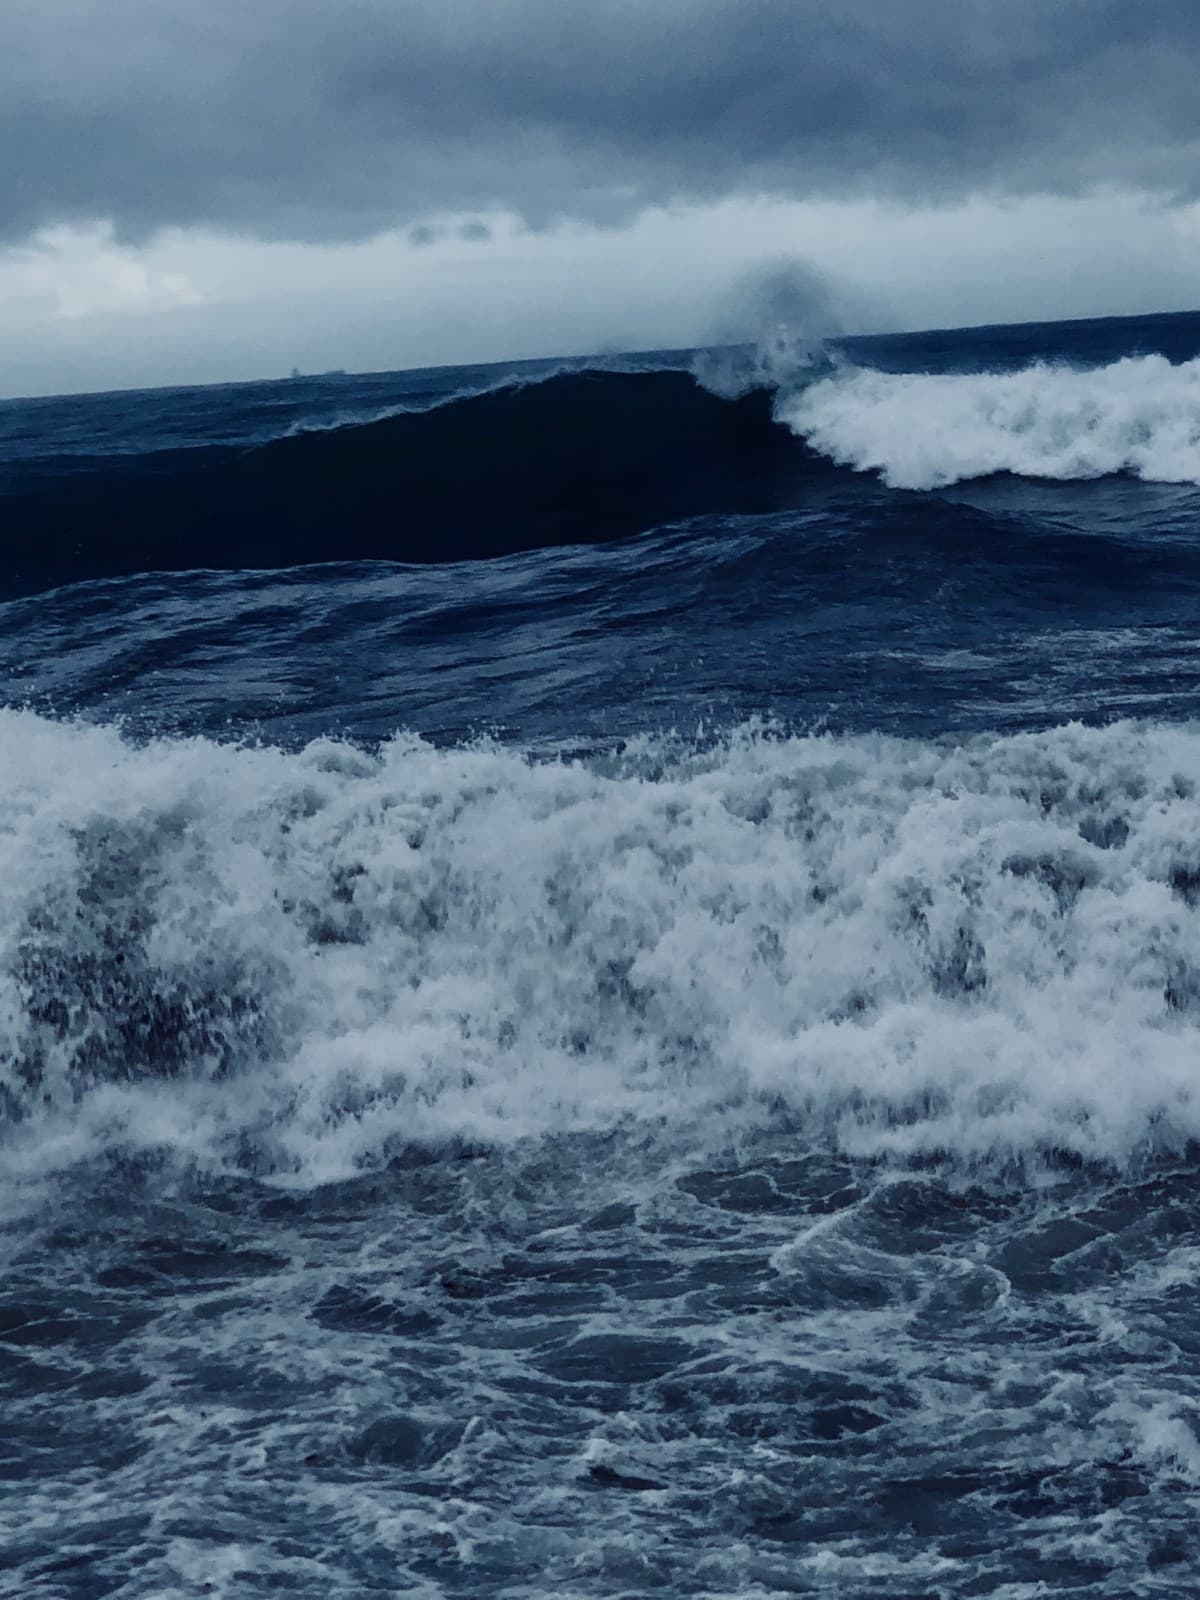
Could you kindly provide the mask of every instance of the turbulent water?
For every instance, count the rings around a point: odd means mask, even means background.
[[[840,341],[790,369],[737,350],[0,404],[0,1591],[24,1597],[389,1596],[983,1597],[1195,1595],[1200,1475],[1200,315]]]

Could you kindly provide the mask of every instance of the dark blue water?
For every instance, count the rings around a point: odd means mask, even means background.
[[[0,1589],[20,1596],[876,1596],[1193,1595],[1200,1488],[1200,1056],[1200,315],[852,340],[810,351],[693,353],[3,403],[0,422]]]

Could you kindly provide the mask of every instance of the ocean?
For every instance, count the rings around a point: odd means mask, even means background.
[[[1200,1414],[1200,314],[829,341],[783,349],[684,352],[0,402],[0,1592],[30,1600],[152,1597],[644,1597],[1193,1597],[1199,1580]]]

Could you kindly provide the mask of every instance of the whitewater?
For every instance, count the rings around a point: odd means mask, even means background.
[[[130,748],[113,730],[71,728],[8,712],[2,730],[13,764],[1,782],[5,1091],[14,1114],[43,1121],[60,1161],[104,1145],[153,1146],[236,1171],[249,1141],[255,1173],[321,1184],[378,1168],[399,1140],[487,1142],[609,1126],[626,1118],[755,1126],[784,1109],[841,1150],[1019,1160],[1062,1150],[1115,1164],[1185,1146],[1200,1130],[1191,1014],[1200,1003],[1200,740],[1121,725],[958,745],[737,734],[706,749],[647,741],[618,757],[534,762],[493,745],[442,751],[402,738],[372,755],[326,740],[290,754],[193,742]]]
[[[808,443],[840,464],[877,472],[894,488],[933,489],[963,480],[1007,473],[1036,479],[1083,480],[1128,473],[1150,482],[1200,484],[1200,361],[1173,364],[1160,355],[1147,355],[1088,370],[1039,362],[1012,373],[893,374],[858,368],[825,378],[778,402],[777,415]]]
[[[1200,316],[840,340],[769,362],[752,352],[694,352],[0,404],[0,1591],[34,1597],[257,1595],[876,1597],[1190,1596],[1200,1495],[1200,1166]]]

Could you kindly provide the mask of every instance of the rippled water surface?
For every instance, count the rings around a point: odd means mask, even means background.
[[[843,342],[766,389],[745,351],[501,372],[478,369],[2,405],[0,415],[0,1253],[0,1591],[26,1597],[257,1595],[876,1597],[1192,1596],[1200,1493],[1200,1076],[1200,739],[1195,700],[1200,534],[1200,318],[1172,318]]]

